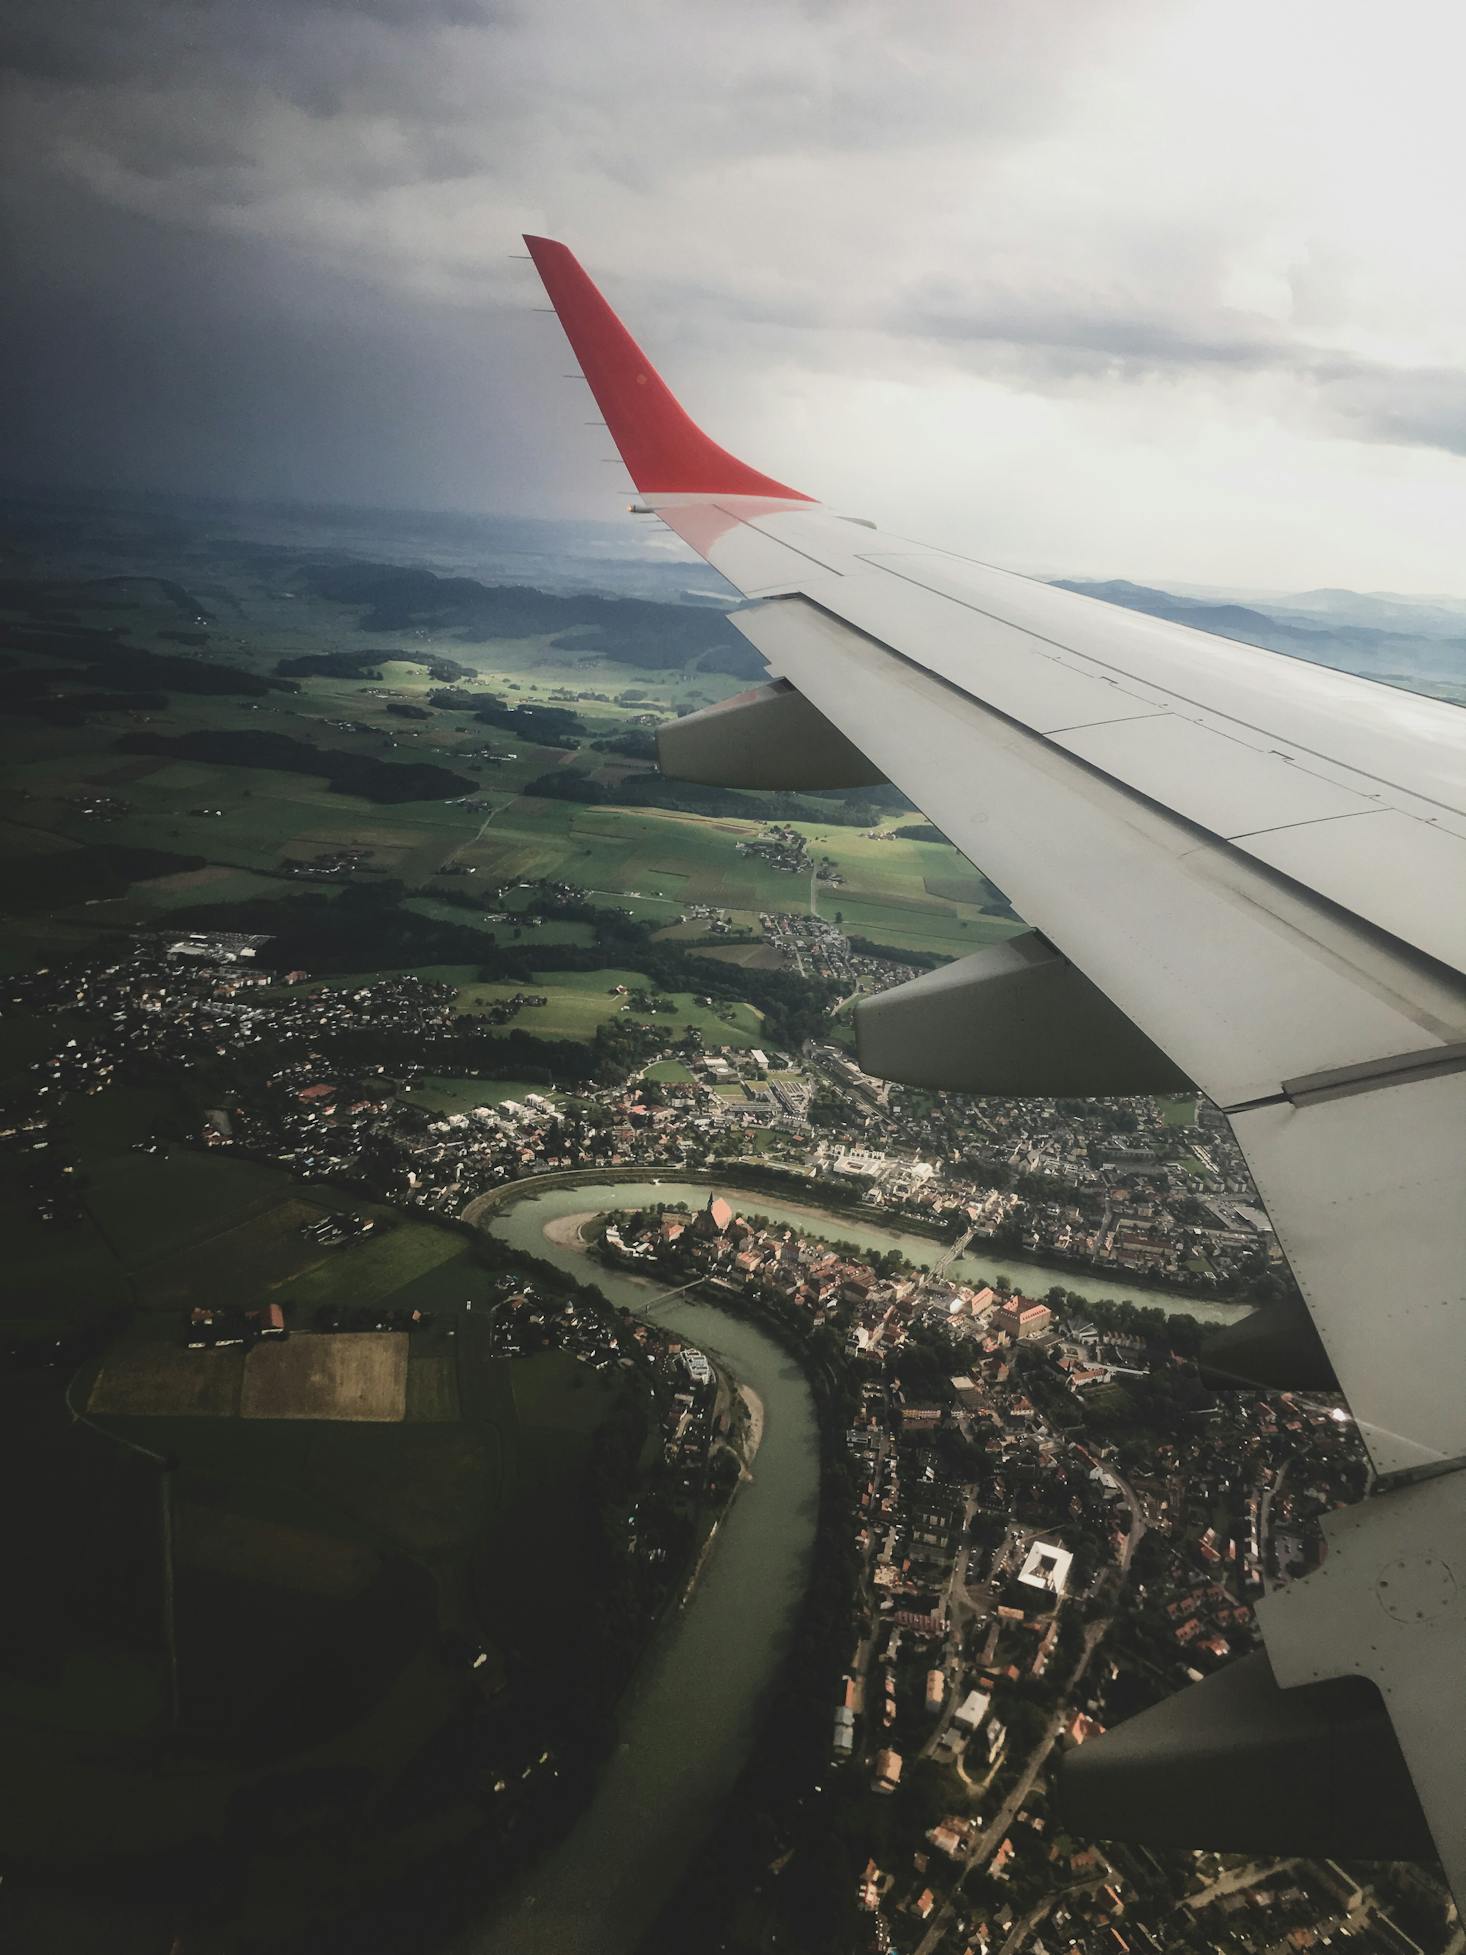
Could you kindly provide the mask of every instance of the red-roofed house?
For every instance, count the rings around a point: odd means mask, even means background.
[[[705,1240],[724,1235],[733,1219],[733,1211],[729,1203],[721,1197],[712,1194],[705,1208],[695,1217],[691,1226],[694,1234]]]
[[[1006,1303],[997,1314],[997,1322],[1000,1328],[1016,1339],[1024,1340],[1039,1336],[1048,1328],[1052,1320],[1052,1313],[1045,1304],[1015,1296]]]

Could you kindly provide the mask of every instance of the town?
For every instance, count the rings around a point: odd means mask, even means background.
[[[196,1137],[428,1212],[455,1216],[474,1196],[528,1174],[587,1169],[746,1167],[811,1187],[892,1227],[917,1227],[942,1243],[979,1241],[1005,1254],[1213,1295],[1276,1297],[1289,1281],[1275,1238],[1224,1120],[1203,1102],[974,1100],[885,1085],[864,1075],[839,1043],[811,1042],[798,1054],[711,1044],[651,988],[622,992],[610,1083],[586,1075],[572,1084],[439,1114],[413,1100],[414,1081],[493,1061],[492,1030],[545,1002],[524,988],[471,1013],[457,1009],[455,987],[404,972],[350,985],[268,970],[257,959],[261,940],[215,933],[176,940],[144,939],[105,958],[5,979],[0,1009],[86,1022],[31,1068],[31,1081],[0,1110],[1,1136],[27,1155],[37,1213],[62,1225],[67,1214],[63,1148],[52,1143],[50,1112],[65,1092],[96,1093],[123,1075],[174,1067],[211,1083]]]
[[[1283,1857],[1263,1862],[1072,1841],[1050,1797],[1057,1760],[1119,1719],[1258,1646],[1251,1605],[1268,1588],[1317,1564],[1317,1516],[1363,1493],[1366,1461],[1337,1403],[1293,1394],[1205,1394],[1183,1355],[1185,1320],[1086,1302],[1056,1287],[1039,1301],[1006,1284],[975,1289],[762,1219],[715,1192],[699,1210],[669,1205],[603,1217],[599,1243],[605,1260],[672,1286],[700,1275],[706,1294],[770,1317],[843,1379],[849,1560],[855,1570],[846,1656],[827,1709],[831,1769],[811,1831],[879,1836],[882,1846],[850,1874],[851,1948],[933,1951],[1294,1950],[1345,1931],[1354,1947],[1405,1954],[1446,1945],[1443,1894],[1426,1875]],[[1401,1922],[1439,1921],[1441,1938],[1419,1942]]]
[[[1177,1300],[1279,1296],[1287,1281],[1274,1238],[1224,1123],[1203,1101],[943,1100],[862,1075],[834,1026],[799,1049],[711,1043],[654,984],[608,983],[614,1037],[579,1077],[521,1082],[500,1098],[486,1065],[505,1019],[538,1008],[529,988],[487,1011],[462,1010],[458,986],[411,972],[340,981],[270,967],[261,936],[207,932],[140,936],[111,954],[6,979],[3,1009],[57,1029],[0,1115],[0,1135],[37,1219],[62,1234],[80,1213],[85,1174],[69,1150],[67,1107],[129,1081],[185,1081],[193,1120],[132,1144],[260,1161],[338,1193],[300,1232],[324,1252],[361,1242],[398,1213],[460,1228],[520,1184],[620,1180],[634,1206],[601,1205],[593,1245],[607,1266],[757,1317],[797,1352],[817,1391],[826,1453],[822,1552],[845,1573],[816,1704],[826,1771],[774,1854],[766,1898],[771,1931],[823,1831],[862,1846],[826,1887],[851,1949],[986,1954],[1307,1948],[1338,1930],[1362,1950],[1458,1950],[1442,1887],[1428,1873],[1096,1845],[1067,1836],[1051,1790],[1064,1751],[1256,1647],[1255,1599],[1317,1562],[1319,1515],[1363,1493],[1365,1462],[1350,1422],[1327,1397],[1205,1391],[1194,1365],[1202,1328]],[[756,1456],[757,1423],[725,1367],[645,1317],[511,1269],[484,1300],[484,1353],[512,1360],[558,1349],[594,1373],[641,1376],[657,1412],[658,1442],[621,1522],[638,1621],[662,1611]],[[211,1363],[303,1334],[455,1335],[425,1311],[335,1305],[304,1321],[265,1300],[255,1307],[196,1304],[178,1319],[177,1340]],[[839,977],[879,984],[896,975],[829,926],[790,915],[764,919],[797,959],[844,957]],[[28,1335],[10,1355],[29,1363],[75,1364],[77,1339]],[[446,1111],[429,1086],[458,1069],[484,1100]],[[710,1192],[648,1200],[645,1185],[682,1175]]]

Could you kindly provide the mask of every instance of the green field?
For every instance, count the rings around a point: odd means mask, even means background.
[[[575,921],[544,920],[529,924],[516,919],[506,922],[491,922],[462,907],[434,895],[407,897],[405,907],[411,912],[438,922],[481,929],[489,943],[529,943],[535,945],[569,945],[586,948],[595,942],[595,931],[589,923]]]
[[[672,923],[689,903],[711,904],[753,924],[759,911],[808,909],[810,878],[780,873],[758,858],[737,854],[736,843],[758,835],[760,825],[626,808],[581,808],[572,803],[520,795],[486,832],[472,811],[446,804],[417,802],[385,810],[333,793],[303,777],[221,767],[201,788],[156,788],[144,781],[127,785],[133,811],[113,832],[128,844],[208,857],[208,866],[135,883],[124,895],[59,910],[52,917],[85,929],[134,927],[200,905],[309,893],[334,894],[341,884],[280,879],[286,865],[349,848],[368,851],[365,868],[416,890],[409,907],[437,921],[482,929],[489,940],[586,944],[588,925],[550,921],[535,929],[489,923],[429,892],[437,869],[449,859],[470,865],[477,875],[453,879],[454,891],[491,899],[500,885],[544,877],[567,881],[656,922]],[[818,914],[881,942],[956,953],[1013,932],[1017,925],[983,913],[984,886],[945,845],[897,842],[876,845],[855,830],[824,828],[813,847],[832,858],[844,882],[814,890]],[[35,814],[73,842],[94,839],[59,799],[63,789],[80,790],[90,777],[69,767],[29,791],[55,789]],[[224,808],[224,821],[190,820],[181,804],[198,796]]]
[[[142,880],[120,895],[26,920],[12,959],[49,953],[61,932],[164,924],[181,909],[286,893],[335,893],[340,881],[279,880],[286,866],[346,848],[364,852],[355,876],[401,882],[417,915],[475,927],[474,915],[444,895],[492,898],[498,886],[541,876],[565,880],[658,922],[672,922],[687,903],[717,905],[752,923],[760,910],[806,908],[810,878],[783,874],[735,846],[761,832],[757,819],[712,819],[660,810],[548,800],[521,792],[536,776],[565,769],[616,784],[646,765],[584,744],[575,751],[545,747],[425,701],[440,686],[422,666],[386,657],[376,677],[301,677],[297,691],[249,698],[171,693],[166,717],[117,711],[69,728],[20,719],[0,731],[0,857],[15,858],[104,841],[204,856],[206,867]],[[1011,928],[984,915],[988,889],[956,852],[943,844],[884,840],[816,818],[799,824],[816,856],[830,856],[844,884],[816,889],[819,911],[885,943],[957,954]],[[591,739],[622,733],[641,715],[663,716],[727,696],[741,681],[695,670],[642,669],[556,646],[549,638],[480,640],[462,634],[441,649],[509,703],[568,706]],[[117,735],[143,727],[179,734],[238,729],[277,734],[383,762],[433,761],[460,773],[488,810],[441,799],[382,806],[334,792],[321,778],[271,769],[117,752]],[[203,577],[188,571],[228,623],[201,654],[262,675],[299,652],[356,651],[371,640],[347,607],[275,590],[249,559],[223,554]],[[137,604],[90,600],[77,615],[90,626],[123,626],[134,644],[167,652],[172,606],[141,597]],[[100,792],[127,802],[124,818],[100,826],[77,802]],[[546,923],[543,943],[586,943],[587,925]],[[437,872],[454,860],[478,873],[441,880]],[[419,722],[391,712],[412,705],[431,715]],[[879,835],[910,819],[887,816]]]
[[[96,1856],[156,1855],[175,1900],[230,1852],[232,1909],[268,1944],[270,1925],[366,1884],[419,1851],[421,1822],[436,1843],[454,1833],[453,1815],[422,1794],[396,1823],[384,1811],[368,1831],[320,1829],[321,1786],[351,1785],[350,1803],[381,1800],[435,1734],[471,1716],[475,1691],[501,1681],[507,1652],[545,1640],[544,1611],[571,1623],[591,1521],[579,1495],[588,1449],[620,1386],[556,1354],[514,1362],[469,1357],[474,1389],[461,1400],[452,1345],[418,1356],[416,1346],[407,1372],[408,1424],[382,1425],[216,1417],[108,1417],[108,1431],[173,1455],[176,1616],[184,1738],[167,1738],[158,1599],[157,1473],[92,1430],[70,1424],[44,1377],[6,1381],[6,1443],[23,1451],[34,1485],[14,1532],[27,1583],[9,1612],[16,1659],[0,1675],[0,1781],[12,1867],[48,1866],[69,1885]],[[245,1811],[268,1811],[288,1823],[257,1829],[249,1856],[231,1850]],[[462,1655],[484,1645],[492,1658],[480,1681]]]
[[[717,905],[755,924],[758,912],[809,908],[810,877],[779,871],[759,857],[738,854],[737,845],[762,833],[762,823],[617,807],[594,807],[524,796],[509,806],[460,857],[492,880],[557,876],[604,895],[636,895],[651,916],[674,916],[680,904]],[[831,921],[839,910],[849,928],[883,942],[958,953],[1011,933],[1020,926],[983,912],[987,888],[954,850],[943,844],[874,839],[857,829],[798,823],[816,860],[830,857],[843,885],[816,885],[817,912]],[[681,934],[705,934],[705,926],[690,924]]]
[[[526,1094],[533,1092],[553,1101],[559,1097],[555,1088],[514,1080],[467,1078],[441,1078],[425,1075],[413,1081],[407,1091],[412,1101],[444,1114],[472,1112],[480,1107],[492,1107],[506,1100],[522,1101]]]
[[[483,1279],[462,1239],[449,1229],[402,1217],[322,1185],[303,1186],[281,1170],[223,1154],[166,1146],[154,1155],[126,1151],[124,1139],[164,1109],[157,1098],[119,1091],[85,1103],[81,1156],[86,1169],[82,1221],[65,1228],[38,1222],[15,1189],[0,1190],[0,1221],[7,1229],[8,1266],[0,1322],[33,1331],[93,1318],[112,1304],[136,1309],[135,1336],[175,1335],[185,1310],[199,1303],[250,1306],[271,1298],[304,1312],[323,1304],[381,1303],[392,1308],[457,1308],[467,1296],[482,1293]],[[378,1217],[378,1232],[361,1240],[326,1248],[300,1235],[303,1225],[340,1208]]]
[[[391,878],[408,886],[412,911],[437,921],[481,929],[491,941],[587,944],[588,925],[550,921],[535,929],[486,922],[437,891],[492,901],[499,887],[538,878],[562,879],[656,922],[673,923],[689,903],[713,905],[752,925],[761,911],[808,909],[812,889],[808,876],[787,874],[736,848],[761,833],[761,823],[619,807],[593,807],[521,794],[506,800],[488,828],[474,810],[435,801],[380,808],[334,792],[309,777],[251,768],[160,764],[155,774],[116,783],[109,767],[82,754],[14,764],[9,780],[33,798],[26,807],[43,846],[98,840],[98,830],[64,802],[66,794],[97,788],[124,794],[132,809],[105,839],[206,857],[208,866],[136,882],[124,895],[61,909],[52,918],[86,929],[134,927],[196,906],[339,890],[340,883],[280,879],[286,866],[347,848],[364,851],[360,874]],[[816,857],[829,857],[843,883],[815,885],[817,913],[883,943],[956,954],[1012,932],[1017,925],[985,913],[986,887],[953,850],[942,844],[873,840],[856,829],[801,823]],[[436,872],[451,860],[477,873],[437,883]],[[221,807],[223,819],[201,819],[188,811],[198,805]]]
[[[697,1004],[694,992],[661,992],[645,975],[634,970],[607,968],[591,972],[547,971],[516,981],[479,982],[471,966],[419,965],[415,974],[431,981],[456,986],[455,1010],[464,1015],[484,1012],[519,995],[544,996],[548,1002],[541,1006],[524,1006],[497,1031],[527,1031],[539,1037],[589,1041],[598,1027],[626,1011],[639,1021],[664,1026],[670,1040],[681,1038],[685,1026],[694,1025],[709,1045],[753,1046],[761,1042],[761,1016],[753,1006],[731,1001],[722,1009]],[[413,1092],[447,1111],[464,1111],[541,1089],[517,1081],[425,1080],[414,1083]],[[630,1009],[628,997],[615,995],[617,985],[673,999],[675,1010],[656,1014]],[[383,972],[351,972],[316,981],[311,988],[354,988],[382,976]]]
[[[714,962],[725,963],[740,969],[759,969],[778,970],[784,968],[784,960],[780,952],[772,945],[760,941],[711,946],[699,946],[697,954]]]
[[[505,1029],[524,1029],[540,1036],[589,1040],[599,1025],[627,1012],[639,1020],[665,1027],[669,1040],[680,1038],[686,1025],[694,1025],[708,1045],[754,1046],[761,1037],[761,1015],[748,1004],[733,1003],[726,1006],[726,1017],[715,1008],[697,1005],[693,992],[662,993],[637,971],[606,969],[593,972],[547,972],[520,983],[465,984],[460,989],[455,1009],[465,1013],[478,1012],[518,994],[544,995],[548,1002],[543,1006],[521,1008]],[[655,1014],[630,1008],[628,999],[614,994],[618,985],[673,999],[674,1011]]]
[[[340,1245],[289,1281],[288,1294],[295,1309],[305,1313],[321,1305],[373,1304],[393,1308],[459,1308],[466,1298],[483,1294],[484,1283],[464,1243],[454,1232],[426,1223],[400,1219],[394,1227],[363,1240]]]
[[[644,1076],[647,1080],[663,1084],[687,1084],[692,1082],[693,1074],[682,1062],[675,1060],[665,1060],[648,1067]]]

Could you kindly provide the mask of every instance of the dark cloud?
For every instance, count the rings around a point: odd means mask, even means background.
[[[1336,420],[1340,431],[1361,439],[1395,445],[1436,449],[1466,457],[1466,369],[1442,367],[1407,368],[1356,361],[1342,361],[1335,355],[1300,356],[1299,371],[1313,386],[1321,409]]]
[[[1070,0],[1035,0],[1023,23],[989,33],[981,72],[959,77],[926,44],[919,0],[908,47],[893,54],[891,9],[862,0],[798,7],[758,0],[738,20],[640,0],[615,11],[498,5],[482,0],[261,0],[15,0],[3,39],[5,211],[18,278],[0,296],[14,367],[30,374],[10,425],[11,466],[137,482],[229,476],[223,487],[503,502],[519,492],[479,403],[495,399],[508,419],[526,412],[525,334],[526,276],[506,262],[519,232],[571,217],[592,258],[614,205],[617,230],[663,281],[644,290],[667,331],[697,347],[700,321],[818,324],[831,303],[816,262],[789,276],[780,250],[720,257],[720,233],[695,184],[718,166],[768,171],[774,209],[834,159],[877,155],[945,125],[979,150],[1034,119],[1034,104],[1016,80],[1048,26],[1071,11]],[[654,219],[680,194],[702,257],[670,279]]]
[[[141,81],[164,85],[193,77],[235,74],[248,83],[299,84],[302,59],[311,64],[307,85],[336,80],[385,51],[381,36],[421,37],[442,26],[472,27],[513,20],[514,11],[485,0],[261,0],[250,6],[229,0],[69,0],[62,6],[47,0],[8,0],[0,36],[0,70],[46,82],[70,83]]]
[[[1466,382],[1436,346],[1414,366],[1384,331],[1349,346],[1350,263],[1305,240],[1281,254],[1273,306],[1252,306],[1248,276],[1277,253],[1268,203],[1233,192],[1233,131],[1224,131],[1225,191],[1185,201],[1121,173],[1108,190],[1089,176],[1129,152],[1151,103],[1125,70],[1129,47],[1178,12],[1161,0],[1030,0],[1021,8],[958,8],[943,0],[749,0],[736,9],[694,9],[681,0],[533,0],[11,0],[0,45],[0,214],[11,230],[0,316],[22,388],[9,424],[11,466],[88,478],[271,491],[508,506],[523,494],[522,459],[538,441],[541,481],[584,479],[583,463],[549,468],[542,382],[564,365],[558,343],[526,311],[538,298],[509,257],[521,228],[565,234],[697,388],[710,417],[734,429],[763,397],[752,370],[776,370],[786,403],[814,395],[821,375],[943,384],[954,368],[1048,400],[1140,399],[1169,387],[1241,402],[1291,428],[1466,453]],[[1068,140],[1081,125],[1101,148]]]
[[[1200,330],[1194,322],[1161,317],[1138,308],[1106,307],[1099,293],[1087,303],[1064,300],[1046,304],[1040,299],[993,303],[981,297],[935,303],[918,300],[892,310],[890,329],[959,349],[996,349],[1003,355],[1018,355],[1035,377],[1047,373],[1061,379],[1117,374],[1138,377],[1184,369],[1229,368],[1254,371],[1292,362],[1293,349],[1271,323],[1219,317]]]
[[[11,478],[409,507],[512,508],[573,474],[566,447],[579,423],[547,412],[565,367],[563,350],[543,329],[552,322],[523,311],[422,309],[406,295],[361,294],[350,280],[265,241],[224,239],[113,212],[104,218],[82,198],[58,193],[0,225],[5,261],[32,265],[30,277],[0,287],[0,338],[7,372],[24,382],[6,389],[0,417],[0,453]]]

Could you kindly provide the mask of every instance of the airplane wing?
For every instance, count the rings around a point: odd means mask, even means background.
[[[1253,1331],[1249,1376],[1285,1385],[1336,1376],[1378,1475],[1373,1497],[1326,1522],[1328,1561],[1258,1606],[1271,1673],[1250,1707],[1222,1705],[1212,1679],[1073,1755],[1070,1803],[1096,1833],[1139,1832],[1151,1811],[1196,1845],[1240,1844],[1264,1822],[1245,1769],[1177,1798],[1198,1720],[1212,1715],[1218,1756],[1246,1765],[1291,1717],[1292,1743],[1352,1799],[1338,1850],[1428,1851],[1424,1831],[1382,1811],[1385,1774],[1359,1771],[1359,1677],[1376,1685],[1449,1880],[1466,1903],[1466,1254],[1466,718],[1456,707],[1070,593],[842,516],[726,454],[696,429],[569,250],[532,237],[527,247],[643,502],[751,602],[731,619],[769,663],[770,683],[663,729],[659,755],[668,773],[733,785],[819,787],[889,778],[1007,895],[1030,930],[865,1003],[856,1014],[861,1064],[883,1076],[988,1093],[1126,1093],[1194,1083],[1227,1115],[1306,1302],[1308,1322]]]

